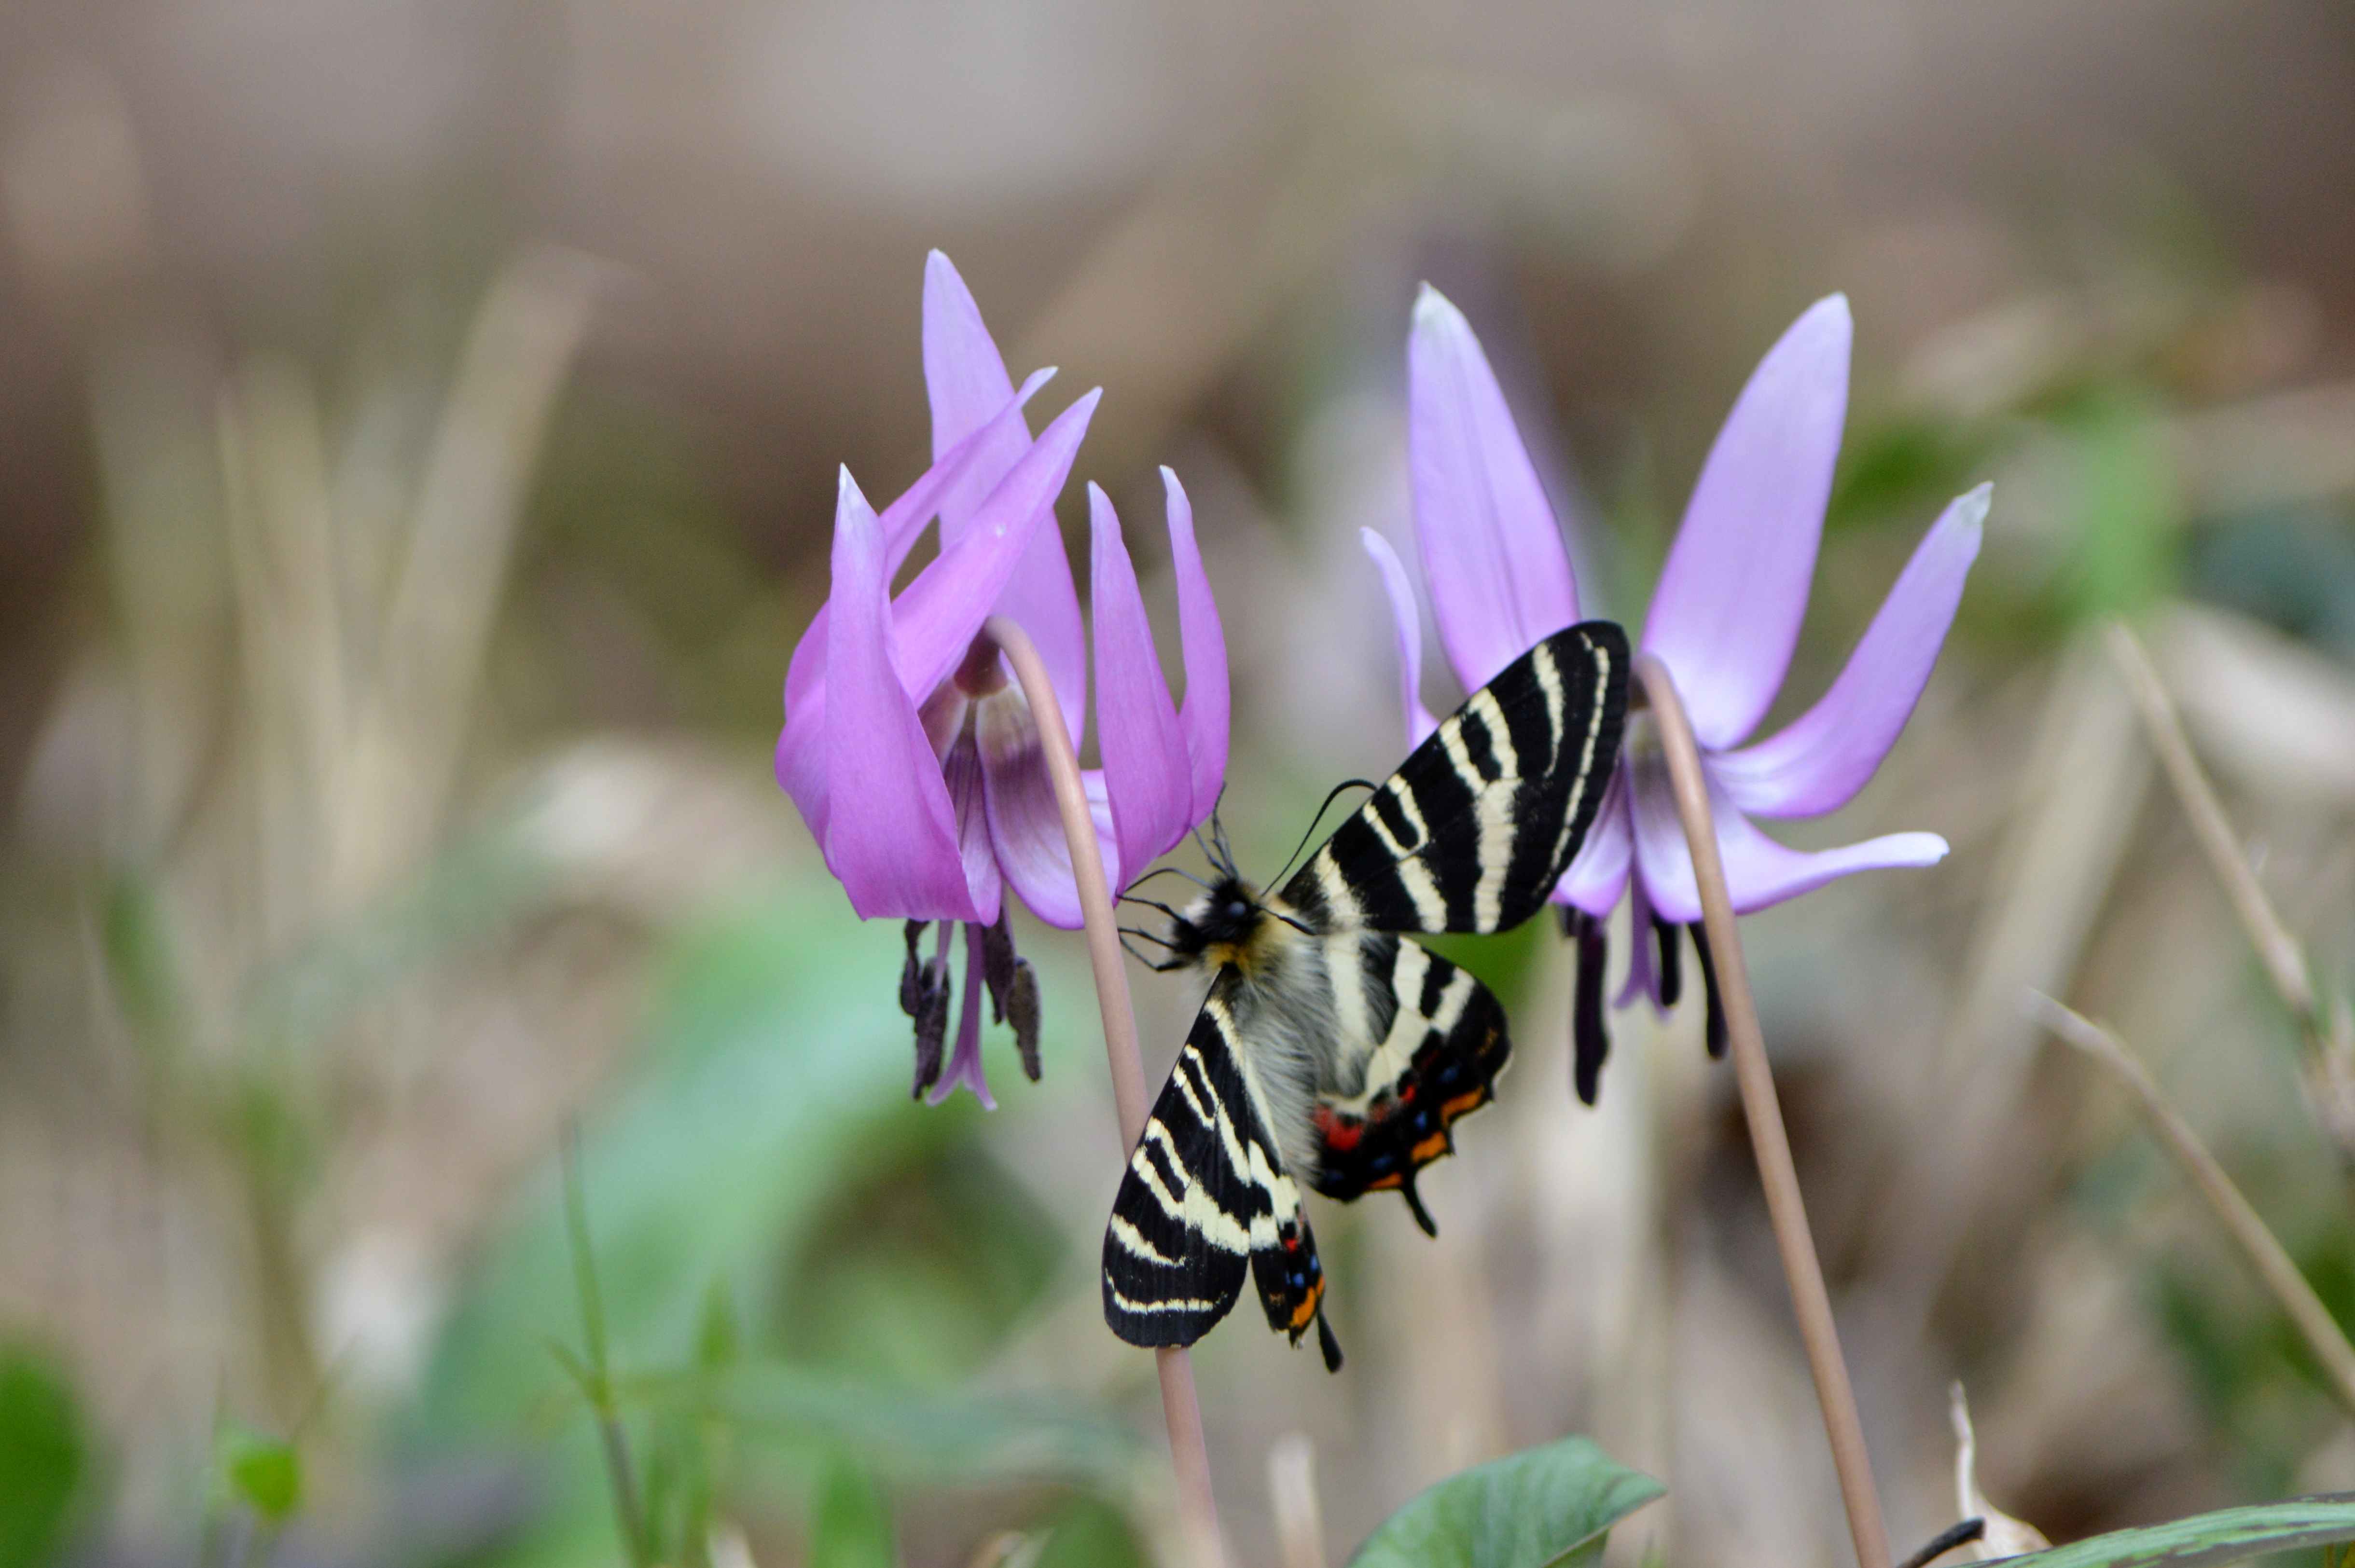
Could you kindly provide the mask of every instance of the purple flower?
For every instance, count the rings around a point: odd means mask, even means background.
[[[1924,538],[1831,688],[1805,715],[1774,736],[1744,745],[1784,683],[1805,611],[1845,412],[1852,325],[1846,300],[1838,294],[1811,306],[1766,355],[1734,404],[1703,466],[1652,600],[1640,643],[1672,673],[1701,749],[1728,881],[1736,912],[1752,913],[1861,869],[1933,864],[1948,848],[1937,834],[1904,832],[1817,853],[1793,851],[1766,837],[1750,819],[1817,816],[1847,803],[1876,771],[1913,708],[1953,620],[1989,504],[1985,484],[1954,501]],[[1466,689],[1483,684],[1537,640],[1580,619],[1577,589],[1559,525],[1476,336],[1455,307],[1426,286],[1416,306],[1410,346],[1409,456],[1419,553],[1443,649]],[[1554,895],[1582,949],[1577,1026],[1579,1091],[1592,1103],[1603,1056],[1601,922],[1628,892],[1639,930],[1656,933],[1657,958],[1638,939],[1622,1006],[1644,991],[1662,1009],[1678,1000],[1678,927],[1700,920],[1699,895],[1658,745],[1646,728],[1632,730],[1598,820]],[[1420,634],[1408,576],[1387,543],[1369,530],[1364,539],[1392,599],[1411,740],[1419,741],[1433,722],[1418,699]],[[1712,1050],[1723,1041],[1710,980]]]
[[[1082,397],[1032,441],[1021,408],[1051,372],[1038,372],[1018,393],[960,276],[937,250],[927,262],[922,344],[933,430],[934,466],[878,517],[846,471],[840,476],[829,599],[794,651],[775,768],[860,916],[907,921],[900,1001],[916,1022],[916,1089],[938,1103],[961,1084],[992,1106],[980,1063],[980,999],[986,991],[997,1019],[1013,1024],[1028,1074],[1036,1079],[1037,983],[1012,945],[1004,896],[1008,886],[1043,922],[1070,929],[1082,924],[1078,889],[1031,708],[983,623],[994,614],[1018,623],[1038,647],[1074,747],[1087,711],[1089,639],[1053,508],[1100,393]],[[1193,536],[1190,508],[1174,473],[1163,469],[1188,689],[1182,710],[1170,699],[1117,517],[1102,492],[1091,487],[1093,636],[1101,768],[1084,775],[1113,892],[1208,816],[1223,781],[1230,699],[1222,631]],[[953,927],[964,925],[965,979],[954,1049],[943,1074]],[[941,521],[939,555],[895,596],[891,580],[934,515]],[[929,956],[922,938],[939,923]]]

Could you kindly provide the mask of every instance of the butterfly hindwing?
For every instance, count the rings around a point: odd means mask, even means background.
[[[1283,890],[1283,897],[1331,927],[1406,932],[1495,932],[1520,924],[1539,910],[1582,842],[1613,768],[1624,724],[1629,658],[1624,630],[1609,622],[1588,622],[1555,633],[1516,660],[1448,717],[1328,840]]]
[[[1340,1358],[1320,1317],[1324,1277],[1295,1183],[1286,1172],[1247,1077],[1233,1003],[1245,982],[1231,967],[1220,972],[1156,1102],[1119,1188],[1103,1245],[1103,1294],[1106,1320],[1121,1339],[1138,1346],[1187,1345],[1200,1338],[1233,1307],[1247,1272],[1253,1274],[1272,1327],[1297,1341],[1313,1323],[1330,1367]]]
[[[1468,972],[1411,939],[1366,933],[1357,944],[1352,974],[1347,960],[1330,961],[1334,987],[1358,985],[1364,997],[1368,1031],[1332,1063],[1313,1110],[1317,1151],[1313,1187],[1323,1194],[1348,1202],[1373,1191],[1399,1190],[1425,1232],[1437,1233],[1415,1190],[1415,1175],[1423,1166],[1453,1151],[1453,1123],[1488,1102],[1511,1051],[1506,1016],[1496,996]]]

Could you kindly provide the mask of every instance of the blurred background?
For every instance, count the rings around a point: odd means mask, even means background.
[[[2164,786],[2099,627],[2139,624],[2270,894],[2343,995],[2355,935],[2355,14],[2332,1],[1515,5],[680,1],[11,3],[0,24],[0,1563],[618,1562],[596,1424],[570,1372],[589,1346],[558,1170],[572,1125],[615,1406],[666,1562],[779,1564],[1155,1562],[1172,1526],[1151,1363],[1101,1327],[1093,1269],[1120,1152],[1078,943],[1027,925],[1048,1011],[1042,1084],[991,1033],[998,1111],[911,1105],[897,925],[860,926],[769,772],[786,653],[824,596],[835,464],[892,495],[928,453],[917,323],[926,249],[954,257],[1016,368],[1061,366],[1039,409],[1109,388],[1078,468],[1121,502],[1156,613],[1171,623],[1154,464],[1184,475],[1231,643],[1237,725],[1227,812],[1246,867],[1279,861],[1329,783],[1397,760],[1394,655],[1360,524],[1406,541],[1402,344],[1417,281],[1444,289],[1482,333],[1572,539],[1589,610],[1636,622],[1703,451],[1752,364],[1810,300],[1844,289],[1859,323],[1848,445],[1785,718],[1818,695],[1945,500],[1992,478],[1996,505],[1957,628],[1907,736],[1857,804],[1782,835],[1813,847],[1905,827],[1948,836],[1944,866],[1862,876],[1744,924],[1767,1029],[1900,1550],[1955,1518],[1948,1382],[1971,1390],[1987,1493],[2056,1538],[2301,1489],[2355,1488],[2349,1419],[2114,1085],[2026,1021],[2030,986],[2113,1021],[2221,1154],[2336,1311],[2355,1317],[2349,1169],[2300,1094],[2301,1048]],[[1348,1367],[1337,1378],[1241,1316],[1197,1355],[1220,1503],[1238,1563],[1274,1563],[1305,1453],[1332,1561],[1423,1484],[1515,1446],[1581,1431],[1671,1489],[1614,1538],[1617,1563],[1839,1562],[1841,1518],[1728,1073],[1703,1058],[1699,1012],[1621,1013],[1598,1111],[1566,1090],[1569,949],[1538,923],[1464,952],[1507,996],[1520,1049],[1502,1097],[1425,1182],[1436,1243],[1391,1202],[1316,1209]],[[1199,983],[1139,976],[1149,1076],[1166,1069]]]

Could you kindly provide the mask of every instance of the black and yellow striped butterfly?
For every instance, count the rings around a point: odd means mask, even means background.
[[[1314,1323],[1328,1369],[1342,1360],[1322,1310],[1324,1280],[1298,1184],[1347,1202],[1371,1191],[1398,1190],[1425,1231],[1436,1231],[1414,1188],[1418,1171],[1453,1150],[1452,1123],[1487,1102],[1511,1050],[1502,1005],[1473,976],[1400,933],[1500,932],[1538,913],[1584,840],[1615,763],[1625,718],[1629,654],[1620,627],[1588,621],[1542,641],[1452,714],[1273,895],[1253,889],[1216,848],[1217,881],[1170,921],[1162,969],[1199,966],[1213,972],[1211,987],[1129,1163],[1104,1236],[1103,1291],[1106,1321],[1124,1341],[1147,1346],[1192,1344],[1231,1308],[1249,1269],[1273,1327],[1296,1343]]]

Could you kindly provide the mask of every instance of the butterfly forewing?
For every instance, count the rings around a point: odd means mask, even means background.
[[[1224,1316],[1238,1298],[1246,1272],[1253,1272],[1271,1325],[1296,1340],[1315,1324],[1330,1365],[1339,1361],[1319,1315],[1324,1285],[1321,1266],[1293,1181],[1269,1133],[1235,1036],[1234,1003],[1244,981],[1231,967],[1220,973],[1155,1107],[1119,1188],[1103,1245],[1103,1292],[1107,1322],[1127,1342],[1147,1346],[1191,1344]]]
[[[1332,836],[1283,889],[1283,897],[1329,927],[1404,932],[1495,932],[1518,925],[1540,909],[1585,838],[1614,761],[1625,717],[1628,657],[1624,631],[1612,622],[1587,622],[1554,634],[1516,661],[1444,721]]]

